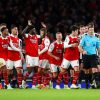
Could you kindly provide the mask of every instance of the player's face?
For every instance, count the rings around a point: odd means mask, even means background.
[[[79,31],[80,31],[80,34],[84,34],[85,32],[85,27],[81,27]]]
[[[56,39],[59,41],[63,40],[62,39],[62,34],[56,34]]]
[[[6,36],[7,36],[9,32],[8,29],[5,29],[2,34]]]
[[[93,35],[94,33],[94,27],[88,29],[88,33],[89,35]]]
[[[40,31],[41,38],[42,37],[43,37],[45,33],[43,32],[45,31]]]
[[[15,26],[12,30],[12,34],[14,35],[18,35],[18,28],[16,27]]]
[[[76,36],[78,36],[78,30],[79,29],[75,30],[73,35]]]
[[[88,26],[85,26],[85,31],[87,34],[88,30]]]

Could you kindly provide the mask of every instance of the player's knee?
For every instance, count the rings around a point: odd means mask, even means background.
[[[17,68],[16,70],[18,74],[21,74],[22,72],[20,68]]]
[[[54,78],[58,77],[57,76],[57,72],[54,72],[53,75]]]
[[[74,69],[75,72],[79,72],[79,66],[75,66]]]

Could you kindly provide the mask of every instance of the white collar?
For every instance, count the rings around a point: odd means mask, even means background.
[[[62,44],[62,40],[60,43],[56,40],[57,44]]]
[[[13,37],[17,37],[19,36],[14,36],[13,34],[9,35]]]
[[[4,38],[1,33],[1,38],[3,39],[7,39],[7,36]]]
[[[68,35],[72,38],[77,38],[77,36],[73,37],[72,35]]]

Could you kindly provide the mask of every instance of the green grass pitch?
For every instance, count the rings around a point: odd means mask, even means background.
[[[95,90],[91,89],[86,90],[88,89],[76,89],[72,90],[71,88],[71,90],[63,89],[59,90],[53,89],[44,90],[40,90],[24,89],[15,89],[11,90],[0,90],[0,100],[100,100],[100,90],[98,89],[93,89]]]

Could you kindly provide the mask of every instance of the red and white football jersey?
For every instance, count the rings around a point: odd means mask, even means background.
[[[64,49],[64,45],[62,41],[60,44],[56,41],[54,41],[50,46],[48,51],[51,52],[52,52],[53,56],[54,54],[55,56],[60,58],[61,59],[57,60],[52,57],[49,58],[50,64],[61,65],[63,57]]]
[[[79,58],[79,53],[78,46],[76,47],[71,47],[65,48],[64,58],[68,60],[78,60]],[[79,38],[75,37],[68,36],[65,40],[65,45],[67,40],[68,45],[75,43],[78,43],[78,39]]]
[[[21,47],[20,42],[21,42],[19,38],[12,35],[9,36],[10,40],[10,47],[8,49],[8,59],[13,60],[11,61],[16,61],[21,59],[21,53],[20,55],[21,49]]]
[[[38,57],[38,37],[35,33],[35,35],[26,34],[25,42],[25,46],[26,54],[27,55],[34,57]]]
[[[0,58],[4,58],[2,59],[7,60],[8,56],[8,50],[9,42],[9,38],[8,37],[4,38],[1,36],[0,37]]]
[[[42,39],[42,43],[41,43],[39,48],[41,52],[45,47],[49,48],[50,42],[49,38],[47,37],[46,37]],[[48,50],[45,51],[45,52],[40,55],[39,56],[39,60],[43,60],[44,59],[48,60],[49,59]]]

